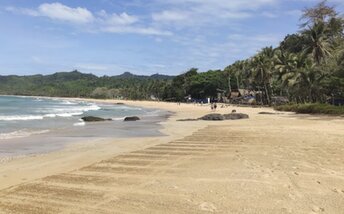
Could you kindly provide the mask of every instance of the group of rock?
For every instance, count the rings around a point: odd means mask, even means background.
[[[112,121],[112,119],[110,118],[107,119],[98,117],[91,116],[88,116],[80,118],[85,122],[97,122]],[[135,121],[140,120],[140,118],[136,116],[131,116],[129,117],[125,117],[123,121]]]
[[[232,113],[226,114],[213,113],[209,114],[206,115],[197,119],[183,119],[178,121],[192,121],[201,120],[214,121],[231,120],[248,119],[249,117],[249,115],[241,113],[237,113],[236,110],[233,110]]]
[[[178,121],[194,121],[199,120],[214,121],[231,120],[248,119],[249,117],[249,115],[241,113],[237,113],[236,110],[233,110],[232,113],[226,114],[212,113],[196,119],[182,119]],[[112,119],[111,118],[107,119],[98,117],[90,116],[80,118],[85,122],[95,122],[112,121]],[[136,116],[131,116],[129,117],[125,117],[123,121],[135,121],[140,120],[140,118]]]

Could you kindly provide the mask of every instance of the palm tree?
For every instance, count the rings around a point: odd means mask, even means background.
[[[254,81],[258,82],[264,89],[265,99],[266,97],[267,104],[271,104],[271,81],[273,73],[274,67],[274,63],[273,59],[275,52],[275,51],[272,47],[268,47],[266,48],[265,48],[252,59],[253,72],[252,74],[254,78]]]
[[[294,70],[295,70],[295,64],[297,60],[297,55],[289,52],[283,51],[280,49],[278,49],[275,51],[274,62],[276,74],[278,80],[282,80],[284,76],[290,73]]]
[[[227,66],[224,70],[225,76],[227,79],[228,91],[228,95],[230,96],[232,91],[231,86],[231,74],[232,66],[230,65],[231,66]]]
[[[327,0],[323,0],[314,7],[303,10],[303,14],[301,18],[302,20],[306,20],[306,22],[301,25],[303,27],[313,24],[321,22],[325,22],[332,18],[337,16],[338,15],[336,11],[334,6],[331,6],[327,5]]]
[[[289,80],[289,86],[293,89],[295,94],[297,94],[299,98],[302,98],[302,101],[315,102],[322,98],[319,93],[320,92],[322,88],[322,84],[321,83],[325,76],[325,74],[319,70],[314,62],[308,58],[306,58],[302,63],[302,64],[294,74]]]
[[[233,69],[232,71],[236,79],[237,89],[239,90],[241,88],[241,84],[240,83],[242,79],[242,73],[244,72],[244,68],[245,64],[244,61],[236,61],[233,65]]]
[[[275,65],[275,73],[277,81],[279,82],[283,90],[290,96],[289,90],[290,88],[290,81],[296,77],[300,69],[305,66],[305,63],[307,59],[306,55],[302,53],[296,54],[288,52],[285,52],[280,49],[279,49],[275,51],[274,63]]]
[[[322,61],[323,61],[327,58],[326,57],[331,55],[331,51],[332,49],[331,44],[327,35],[327,29],[326,25],[322,22],[319,22],[314,24],[314,26],[309,28],[309,29],[304,31],[303,34],[306,38],[306,42],[305,47],[303,52],[306,54],[310,54],[317,65],[320,65]]]

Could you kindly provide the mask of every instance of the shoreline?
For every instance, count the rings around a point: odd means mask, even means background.
[[[119,102],[124,103],[129,106],[161,110],[171,113],[167,118],[167,114],[160,115],[166,119],[156,123],[162,126],[158,131],[162,133],[163,136],[139,137],[113,138],[102,138],[90,140],[83,140],[66,145],[61,149],[45,153],[12,157],[0,162],[0,190],[20,183],[29,181],[67,170],[71,170],[111,156],[144,148],[161,143],[164,143],[177,138],[184,137],[186,133],[178,134],[175,132],[170,132],[168,126],[170,122],[174,120],[173,118],[178,116],[178,112],[172,112],[173,108],[157,108],[156,103],[152,102],[145,103],[141,103],[142,101],[105,100],[93,99],[73,98],[51,97],[55,99],[72,100],[109,104],[115,104]],[[50,97],[39,97],[42,98],[52,98]],[[42,165],[42,161],[47,163],[43,164]],[[68,164],[66,159],[70,161]],[[18,170],[13,171],[14,168]],[[33,97],[37,96],[29,96]]]
[[[99,99],[52,97],[55,99],[72,100],[100,103],[109,104],[123,103],[129,106],[157,109],[161,109],[172,113],[173,114],[164,121],[160,122],[161,128],[159,130],[164,136],[129,138],[98,139],[96,140],[76,142],[68,145],[61,149],[47,153],[25,156],[12,159],[7,162],[0,163],[0,172],[3,176],[0,179],[0,190],[20,183],[36,179],[60,172],[67,171],[90,164],[94,162],[100,161],[105,158],[144,148],[163,143],[183,138],[194,132],[217,122],[209,121],[179,122],[176,120],[193,117],[197,118],[209,113],[213,113],[208,105],[198,105],[182,103],[179,105],[176,103],[153,101],[110,100]],[[255,112],[259,109],[265,109],[264,111],[275,111],[269,108],[232,107],[230,108],[221,108],[216,112],[229,113],[234,108],[246,109],[250,109]],[[31,170],[41,167],[39,172]],[[42,161],[47,162],[42,169]],[[21,169],[15,172],[14,173],[13,168]],[[185,126],[184,129],[179,126],[181,125]],[[70,162],[66,162],[67,158]]]
[[[20,130],[2,134],[9,137],[7,138],[0,138],[0,150],[2,150],[0,156],[0,163],[8,162],[13,159],[40,155],[62,150],[70,144],[76,144],[90,141],[109,140],[113,140],[119,138],[146,137],[153,137],[163,135],[159,131],[161,128],[159,123],[167,119],[171,113],[171,112],[155,108],[140,108],[136,116],[139,116],[142,120],[132,123],[126,123],[116,118],[111,123],[107,122],[101,123],[90,123],[77,126],[65,123],[69,126],[50,129],[47,128],[41,131],[23,132]],[[40,97],[40,99],[49,99],[53,100],[60,99],[67,102],[80,102],[84,101],[91,105],[108,106],[113,106],[117,108],[115,103],[111,103],[100,100],[87,100],[44,97]],[[134,116],[130,110],[123,118],[127,116]],[[126,105],[122,108],[137,108],[134,106]],[[8,135],[15,133],[16,135],[11,137]],[[74,116],[75,120],[82,117]],[[116,131],[112,133],[111,129]],[[38,98],[36,97],[28,97],[31,98]]]

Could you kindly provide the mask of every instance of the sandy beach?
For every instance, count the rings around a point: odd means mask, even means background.
[[[163,109],[175,113],[160,125],[165,136],[140,138],[105,140],[75,144],[60,151],[28,157],[19,158],[0,164],[0,213],[344,213],[344,117],[298,115],[291,113],[259,114],[259,112],[275,112],[269,108],[258,108],[229,106],[225,108],[218,108],[217,113],[230,113],[234,108],[237,112],[249,114],[250,119],[231,121],[195,121],[181,122],[177,119],[197,118],[211,112],[210,107],[197,105],[141,101],[129,101],[101,100],[110,103],[124,102],[129,105]]]

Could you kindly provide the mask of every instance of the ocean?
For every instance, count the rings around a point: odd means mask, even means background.
[[[166,118],[169,113],[161,110],[141,108],[124,105],[117,105],[113,104],[89,102],[76,100],[53,98],[10,96],[0,96],[0,158],[6,156],[35,154],[38,153],[47,152],[62,148],[67,144],[86,140],[122,137],[134,137],[157,136],[162,135],[159,131],[160,126],[158,123]],[[85,123],[80,119],[85,116],[93,116],[113,119],[111,121],[92,123]],[[139,116],[142,120],[134,122],[122,122],[125,116]]]

